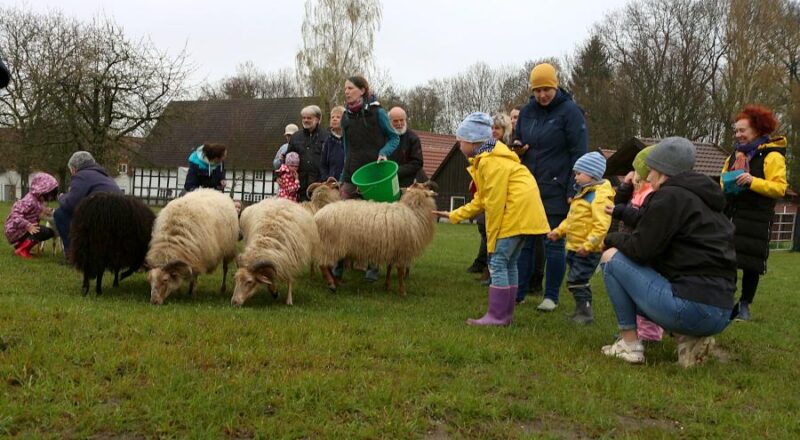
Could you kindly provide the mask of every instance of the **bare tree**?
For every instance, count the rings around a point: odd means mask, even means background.
[[[297,97],[302,96],[301,88],[294,73],[290,68],[286,68],[266,73],[257,68],[251,60],[237,66],[235,75],[223,79],[214,85],[206,84],[201,86],[199,99],[228,99]]]
[[[343,102],[343,82],[350,76],[359,74],[368,76],[373,70],[373,50],[375,33],[380,29],[382,17],[382,6],[379,0],[307,0],[305,6],[305,15],[302,27],[302,46],[296,56],[297,71],[309,94],[319,97],[326,113],[335,103]]]

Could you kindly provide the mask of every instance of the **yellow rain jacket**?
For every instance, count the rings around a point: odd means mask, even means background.
[[[754,176],[750,185],[749,189],[756,193],[769,198],[776,199],[783,197],[786,191],[788,184],[786,177],[786,163],[784,155],[776,151],[772,151],[765,155],[763,165],[764,178]],[[787,141],[786,137],[780,136],[775,138],[771,138],[768,142],[759,146],[758,150],[767,149],[781,149],[785,150],[787,146]],[[722,169],[723,172],[729,169],[730,155],[726,160]],[[720,184],[724,189],[721,176],[720,178]]]
[[[583,188],[572,200],[567,217],[555,230],[560,237],[567,237],[566,249],[572,251],[576,251],[582,247],[592,253],[601,251],[602,244],[612,222],[612,216],[605,213],[605,206],[614,205],[615,192],[609,181],[604,179],[600,183]]]
[[[469,159],[470,165],[467,169],[477,188],[473,198],[469,203],[450,213],[449,219],[452,224],[475,217],[483,211],[486,215],[487,251],[493,254],[498,239],[522,235],[535,235],[549,233],[549,227],[537,184],[527,167],[521,164],[518,156],[499,140],[492,151],[482,153],[473,158]]]

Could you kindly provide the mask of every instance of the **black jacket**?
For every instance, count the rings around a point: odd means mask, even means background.
[[[613,210],[612,217],[613,219],[622,221],[625,227],[632,229],[636,227],[641,215],[641,209],[630,204],[630,200],[632,199],[634,188],[632,184],[623,182],[616,188],[616,192],[614,200],[615,205]]]
[[[290,139],[286,153],[295,152],[300,156],[299,178],[300,182],[300,186],[299,195],[302,201],[306,199],[306,190],[310,184],[319,181],[321,156],[323,146],[329,135],[329,131],[318,125],[316,129],[312,132],[305,128],[295,133]]]
[[[723,213],[725,198],[719,186],[707,176],[692,171],[669,177],[660,189],[649,196],[641,210],[641,219],[632,233],[617,232],[608,234],[605,240],[606,248],[615,247],[626,256],[640,264],[650,266],[671,282],[674,295],[681,298],[726,309],[733,308],[736,285],[736,256],[733,243],[733,226]]]
[[[423,168],[423,157],[421,143],[419,138],[412,130],[407,130],[406,133],[400,136],[400,142],[397,148],[389,159],[397,162],[399,166],[398,175],[399,185],[404,188],[410,186],[419,175],[419,171]]]

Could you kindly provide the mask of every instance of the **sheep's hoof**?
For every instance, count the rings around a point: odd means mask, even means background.
[[[88,287],[84,287],[81,289],[82,295],[83,296],[87,296],[89,289]]]
[[[278,299],[279,295],[279,292],[275,291],[276,292],[271,292],[271,294],[273,298],[274,299]]]
[[[328,289],[333,293],[335,293],[337,289],[337,286],[334,284],[328,284]]]

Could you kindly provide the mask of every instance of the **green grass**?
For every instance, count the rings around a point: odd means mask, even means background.
[[[335,295],[323,288],[321,280],[303,276],[296,286],[293,308],[261,291],[240,310],[229,307],[229,297],[215,293],[222,273],[201,278],[197,300],[174,294],[162,308],[149,305],[149,286],[141,273],[112,290],[108,276],[103,297],[80,296],[81,276],[48,255],[29,262],[16,258],[7,244],[0,256],[0,436],[23,438],[482,438],[799,438],[800,399],[798,337],[800,330],[798,290],[800,255],[778,251],[770,258],[770,274],[761,281],[752,323],[735,323],[717,339],[731,358],[686,371],[676,365],[675,342],[670,339],[647,351],[647,366],[633,366],[602,356],[600,346],[611,342],[617,327],[599,274],[594,279],[596,324],[575,328],[565,317],[574,304],[564,292],[561,306],[550,315],[535,312],[536,298],[518,308],[510,328],[469,328],[464,319],[482,315],[486,306],[486,291],[464,272],[478,245],[476,227],[440,225],[434,243],[413,268],[406,299],[364,282],[353,272]],[[0,204],[3,219],[10,207]]]

